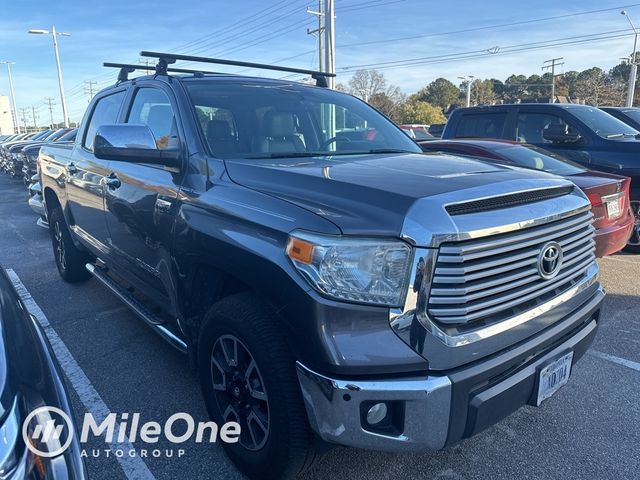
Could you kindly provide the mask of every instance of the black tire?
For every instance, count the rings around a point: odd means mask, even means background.
[[[640,253],[640,200],[631,200],[631,207],[635,220],[634,229],[628,244],[623,250],[630,253]]]
[[[50,212],[49,219],[49,230],[52,243],[54,256],[57,268],[61,277],[66,281],[70,283],[75,283],[88,280],[92,275],[86,270],[85,265],[92,262],[91,256],[74,245],[66,222],[61,208],[57,206]]]
[[[295,362],[273,312],[251,294],[243,293],[225,298],[213,306],[205,316],[199,339],[198,352],[199,374],[203,393],[209,415],[220,427],[227,421],[233,421],[234,414],[223,415],[237,399],[240,417],[258,416],[250,409],[260,410],[259,414],[264,414],[265,401],[257,401],[250,393],[251,388],[243,388],[248,400],[233,398],[238,393],[232,383],[249,377],[242,373],[243,365],[251,358],[255,360],[257,376],[254,380],[254,388],[265,397],[268,414],[262,425],[266,423],[268,432],[263,438],[254,426],[255,437],[263,443],[257,448],[259,442],[242,436],[239,442],[231,444],[221,442],[229,458],[247,477],[265,479],[292,478],[308,468],[315,458],[314,438],[309,426],[296,373]],[[215,376],[220,378],[221,370],[215,366],[214,358],[219,358],[221,345],[233,343],[233,338],[239,340],[238,351],[246,348],[249,358],[243,353],[236,354],[239,373],[229,367],[226,379],[214,389]],[[247,379],[246,386],[253,380]],[[263,385],[260,391],[260,381]]]

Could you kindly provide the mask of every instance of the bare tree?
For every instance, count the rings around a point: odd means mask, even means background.
[[[382,93],[387,93],[387,82],[384,76],[384,74],[375,70],[357,70],[348,83],[350,93],[359,97],[366,101],[375,95]]]

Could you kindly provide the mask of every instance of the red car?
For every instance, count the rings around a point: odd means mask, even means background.
[[[465,139],[460,140],[444,140],[419,142],[424,152],[441,152],[481,157],[492,162],[513,166],[536,169],[561,176],[571,181],[586,194],[592,205],[592,210],[595,218],[594,225],[596,229],[596,255],[600,257],[610,255],[623,249],[627,244],[634,230],[634,217],[630,209],[629,196],[630,179],[626,177],[588,170],[556,154],[534,146],[511,141]]]

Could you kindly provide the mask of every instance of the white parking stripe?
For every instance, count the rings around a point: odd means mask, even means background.
[[[34,300],[13,269],[6,269],[7,273],[27,309],[39,322],[47,336],[59,363],[72,386],[77,393],[86,410],[92,414],[97,424],[101,424],[111,412],[89,380],[64,343],[50,324],[43,312]],[[114,455],[128,479],[152,480],[154,477],[143,460],[137,456],[129,457],[128,452],[135,449],[130,442],[118,443],[114,442],[110,444],[111,450],[122,449],[125,453],[121,456]]]
[[[619,357],[602,352],[594,350],[589,350],[589,354],[609,361],[629,368],[640,372],[640,363],[639,363]]]

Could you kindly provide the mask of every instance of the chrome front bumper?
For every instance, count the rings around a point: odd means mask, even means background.
[[[404,452],[411,451],[440,450],[444,447],[447,439],[451,401],[451,380],[446,376],[440,376],[386,380],[358,381],[347,381],[332,379],[315,372],[298,362],[297,371],[309,419],[313,429],[323,440],[343,445],[367,449]],[[361,418],[361,404],[368,401],[403,401],[405,406],[403,432],[398,435],[384,435],[363,429]]]

